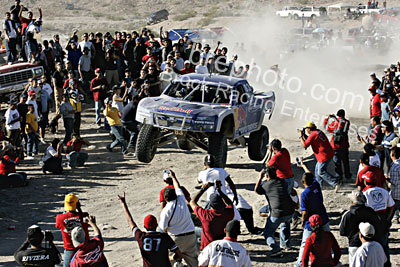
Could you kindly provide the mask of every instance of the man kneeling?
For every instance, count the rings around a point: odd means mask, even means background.
[[[69,166],[72,168],[76,167],[80,167],[84,165],[88,158],[88,153],[81,151],[82,144],[83,145],[85,145],[90,146],[89,142],[81,138],[76,134],[72,134],[72,138],[67,144],[67,152],[66,156],[69,162]]]

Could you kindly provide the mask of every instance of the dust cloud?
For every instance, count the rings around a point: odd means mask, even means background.
[[[310,41],[308,48],[304,49],[301,34],[293,35],[293,28],[301,29],[301,20],[293,21],[276,17],[271,9],[234,22],[228,26],[230,32],[224,35],[222,46],[230,47],[229,56],[237,52],[239,56],[237,65],[250,64],[249,83],[258,91],[265,91],[274,90],[277,101],[271,123],[277,123],[284,131],[286,127],[293,132],[293,127],[301,127],[305,122],[310,120],[320,125],[327,114],[335,114],[338,109],[343,108],[347,111],[347,117],[360,118],[368,118],[369,96],[368,90],[370,83],[369,73],[376,72],[378,79],[383,75],[383,68],[398,61],[400,48],[398,36],[389,35],[393,40],[389,49],[373,50],[360,49],[362,45],[353,47],[346,42],[348,38],[348,29],[362,26],[362,21],[355,21],[345,27],[342,22],[330,20],[320,22],[320,28],[333,29],[334,41],[331,41],[322,48],[318,48],[322,34]],[[276,73],[270,69],[274,64],[279,64],[281,80],[277,79]],[[379,31],[382,36],[394,29],[394,24]],[[342,38],[338,39],[337,34],[340,29],[342,33]]]

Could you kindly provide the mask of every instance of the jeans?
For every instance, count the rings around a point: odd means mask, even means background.
[[[246,227],[250,233],[254,234],[256,233],[255,229],[256,230],[254,226],[253,211],[252,209],[248,209],[238,208],[237,210],[239,211],[241,218],[245,223]]]
[[[293,177],[291,178],[287,178],[283,180],[286,182],[288,188],[288,192],[290,196],[292,190],[294,186],[294,179]]]
[[[65,118],[63,119],[64,123],[65,131],[65,136],[63,142],[65,146],[71,139],[72,134],[74,125],[74,119],[72,118]]]
[[[111,149],[120,144],[122,149],[122,151],[124,154],[127,150],[126,144],[123,135],[123,129],[121,125],[112,125],[111,128],[111,130],[113,134],[116,138],[111,144],[110,147]]]
[[[334,152],[334,156],[333,160],[335,165],[335,171],[339,177],[340,182],[341,181],[343,177],[343,176],[342,163],[343,165],[344,172],[344,176],[346,179],[350,179],[351,177],[350,169],[349,164],[349,153],[348,149],[344,149],[342,150],[335,150]]]
[[[125,130],[129,133],[130,137],[128,145],[128,148],[132,147],[135,148],[136,144],[136,142],[139,131],[138,127],[136,122],[122,122],[122,124]]]
[[[334,187],[338,184],[338,179],[329,173],[327,170],[329,163],[333,160],[331,159],[328,160],[324,162],[317,162],[316,166],[315,167],[315,174],[317,182],[322,186],[322,182],[324,181],[328,183],[330,185]]]
[[[27,134],[28,139],[27,148],[27,154],[28,156],[32,156],[32,153],[36,154],[38,153],[38,149],[39,141],[37,133],[33,132]]]
[[[389,267],[391,266],[390,257],[389,240],[389,232],[387,232],[383,234],[381,239],[380,242],[382,246],[384,251],[387,258],[387,260],[384,265],[384,267]]]
[[[267,219],[264,231],[264,236],[266,239],[266,243],[271,247],[272,251],[280,251],[280,247],[287,247],[289,246],[290,236],[290,224],[292,217],[292,213],[291,215],[280,217],[275,217],[269,216]],[[277,245],[274,236],[274,234],[276,230],[280,225],[280,246]]]
[[[390,219],[390,220],[394,219],[392,218],[399,219],[399,214],[400,204],[400,200],[398,200],[394,199],[395,204],[393,212]]]
[[[96,119],[96,123],[97,125],[101,125],[101,110],[103,106],[103,102],[101,101],[95,101],[95,105]]]
[[[17,57],[16,42],[16,38],[9,38],[9,40],[6,39],[5,42],[6,47],[7,63],[11,63],[17,60],[16,55]]]
[[[359,247],[350,247],[348,248],[349,262],[349,266],[351,266],[353,259],[354,256],[358,248]]]
[[[87,161],[88,157],[88,153],[84,152],[81,152],[73,151],[66,155],[66,157],[68,160],[71,167],[79,166],[83,166],[86,161]]]
[[[306,241],[309,236],[311,236],[312,232],[312,231],[305,228],[303,232],[302,238],[301,245],[298,258],[296,264],[297,267],[301,267],[302,265],[302,257]],[[321,229],[325,231],[330,231],[329,222],[325,224],[324,224]]]
[[[64,249],[64,259],[63,266],[65,267],[69,267],[70,265],[70,261],[71,261],[74,254],[74,250],[68,250]]]
[[[80,136],[81,117],[81,112],[76,112],[74,115],[74,122],[73,129],[73,133],[79,136]]]

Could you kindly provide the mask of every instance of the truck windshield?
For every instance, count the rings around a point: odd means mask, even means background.
[[[224,86],[225,87],[219,86],[211,85],[196,83],[172,83],[170,88],[168,92],[168,96],[174,97],[192,102],[215,103],[222,103],[229,104],[230,100],[231,88]]]

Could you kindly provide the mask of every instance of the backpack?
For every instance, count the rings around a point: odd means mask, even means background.
[[[344,119],[339,119],[341,120],[337,120],[339,127],[334,131],[333,136],[333,140],[334,144],[339,145],[343,143],[348,136],[348,129],[346,129],[346,126],[342,128],[340,126],[343,121],[344,120],[345,124],[347,124],[347,120]]]

